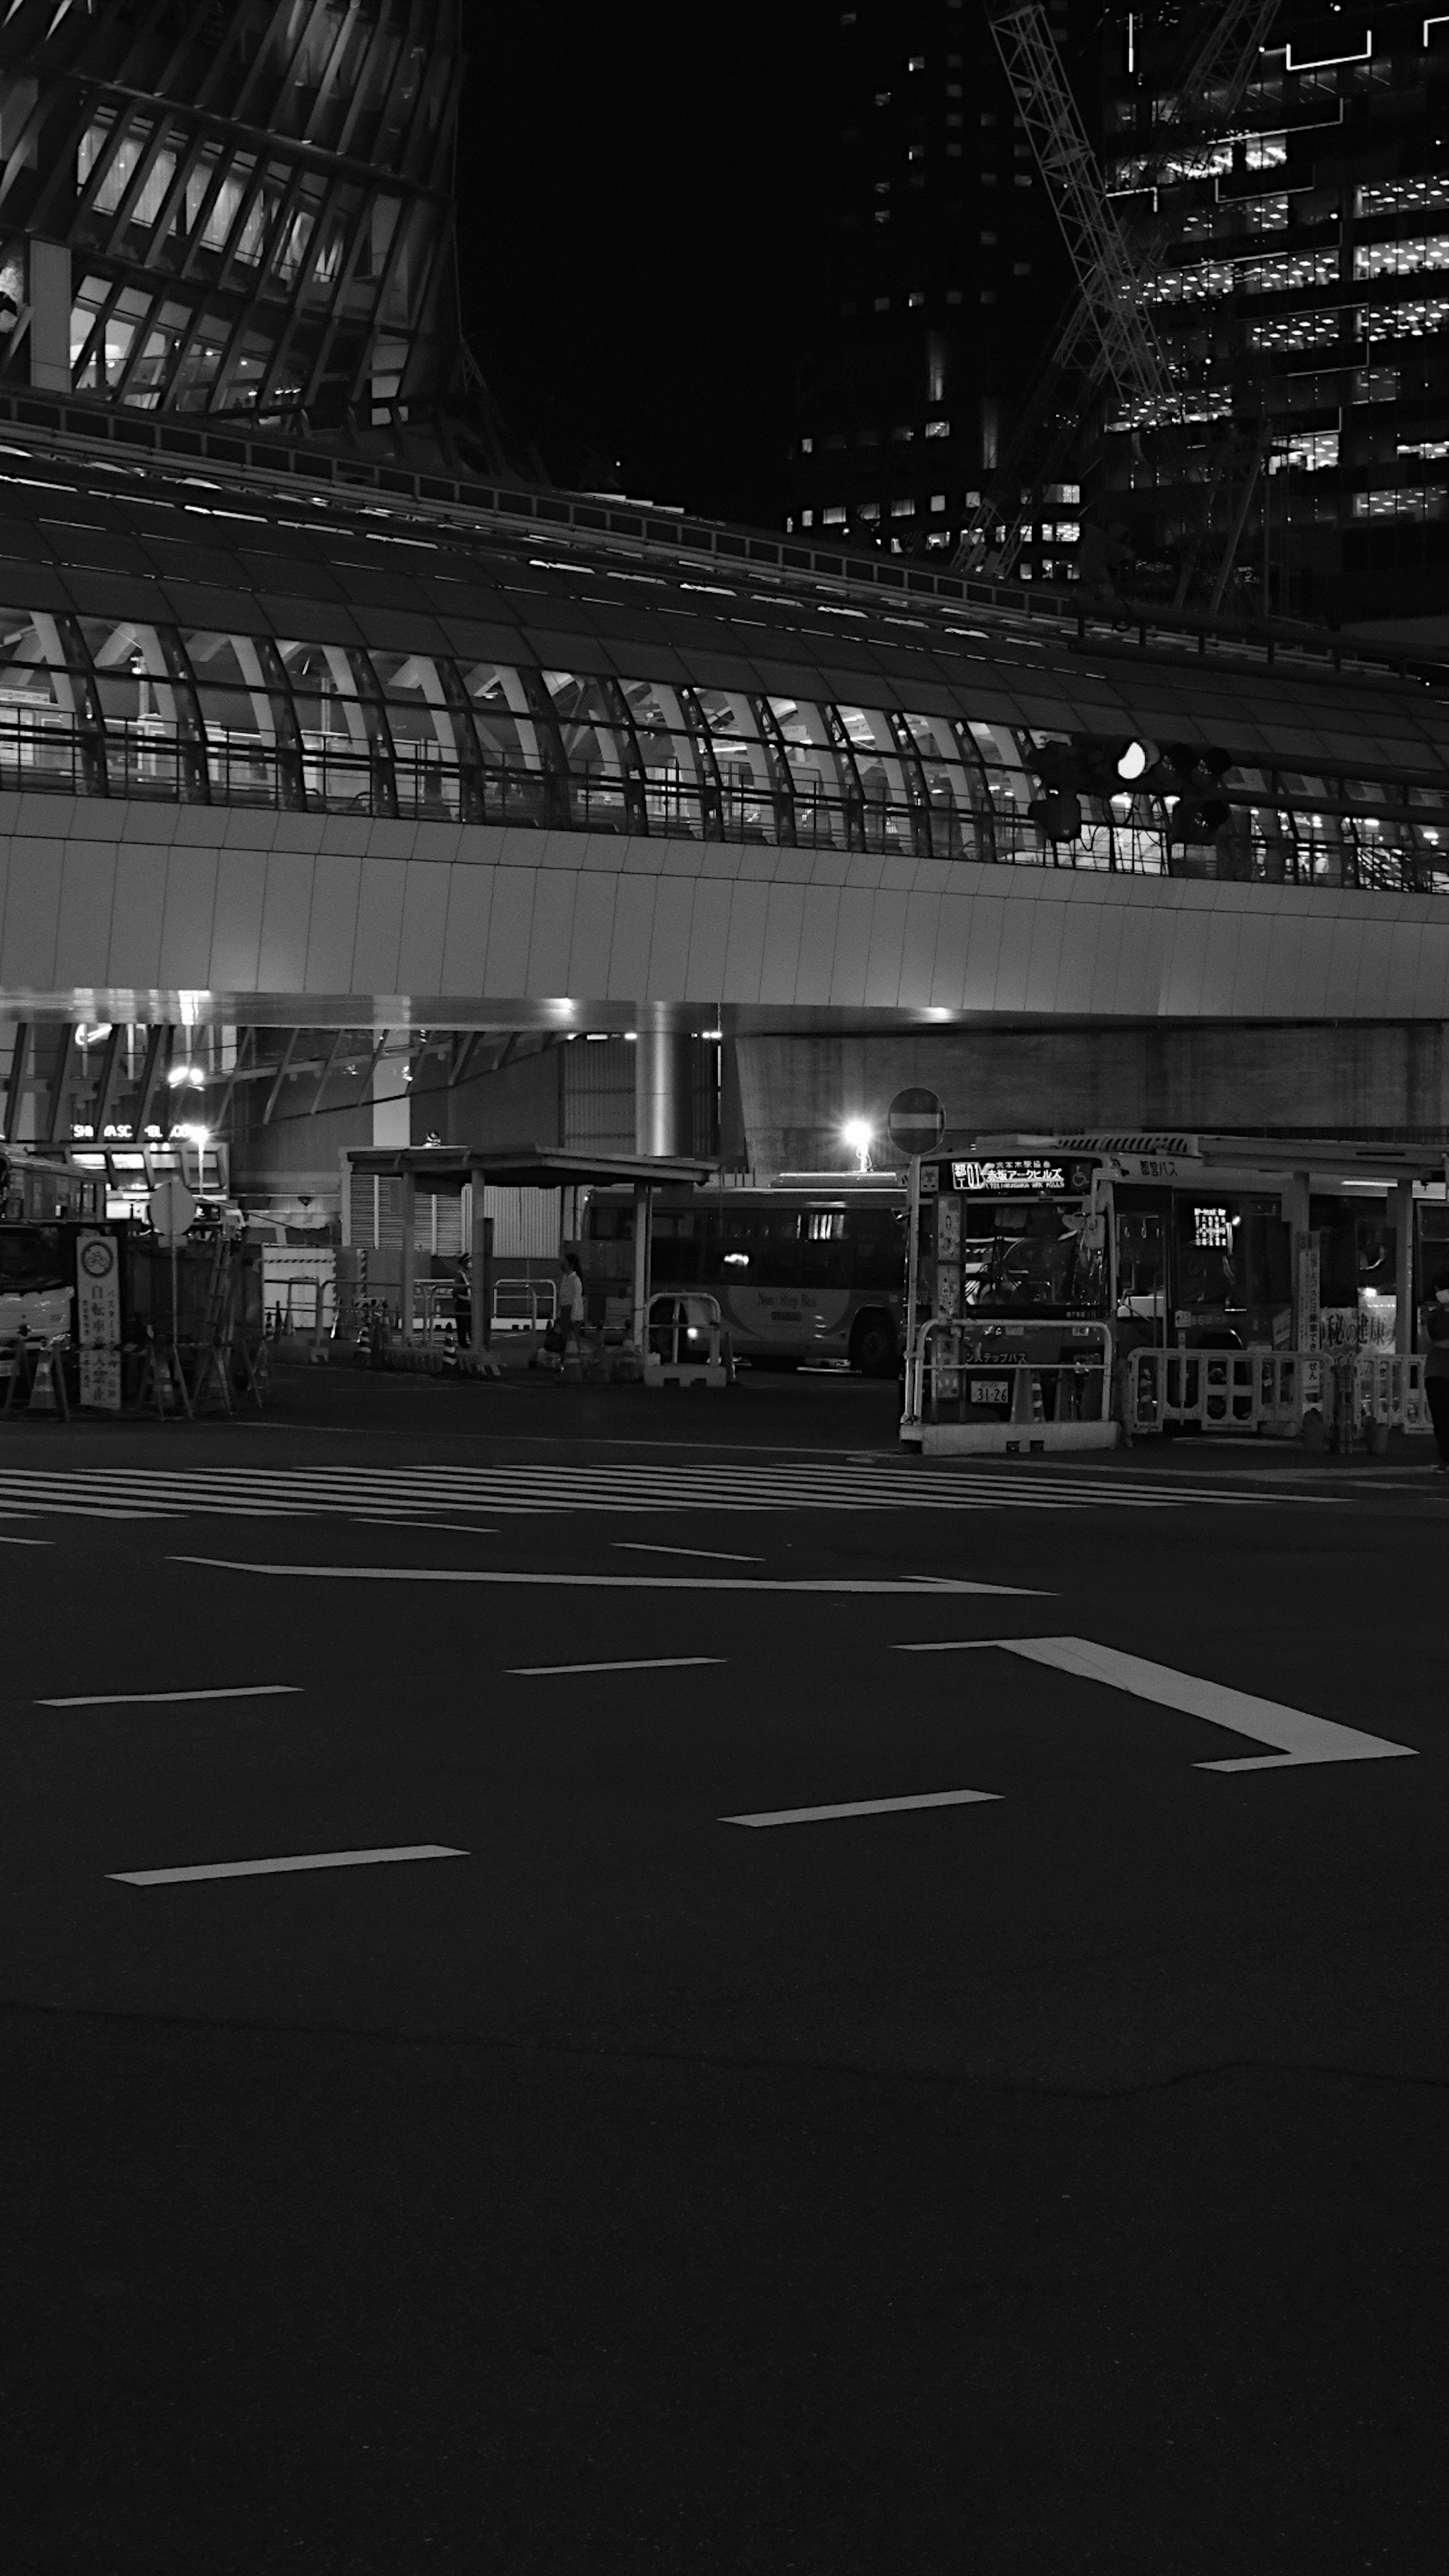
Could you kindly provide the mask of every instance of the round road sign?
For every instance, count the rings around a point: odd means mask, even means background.
[[[898,1150],[914,1156],[929,1152],[939,1145],[946,1123],[944,1107],[937,1095],[925,1088],[909,1088],[898,1093],[891,1101],[888,1113],[888,1129],[891,1140]]]
[[[167,1243],[177,1242],[186,1235],[198,1212],[198,1201],[186,1185],[177,1178],[166,1178],[157,1183],[149,1194],[148,1215],[158,1238]]]

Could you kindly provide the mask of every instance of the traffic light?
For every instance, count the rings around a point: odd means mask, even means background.
[[[1027,808],[1028,818],[1039,825],[1049,838],[1056,840],[1073,840],[1080,836],[1083,826],[1082,808],[1076,795],[1063,788],[1053,788],[1045,795],[1030,801]]]
[[[1233,754],[1216,747],[1181,743],[1167,746],[1143,779],[1156,795],[1177,799],[1168,818],[1169,836],[1187,842],[1211,842],[1231,819],[1231,807],[1225,799],[1213,793],[1233,763]]]

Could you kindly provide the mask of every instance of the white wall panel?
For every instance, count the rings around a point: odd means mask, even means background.
[[[167,856],[159,979],[166,988],[205,989],[210,983],[217,884],[222,854],[176,843]]]
[[[377,844],[416,840],[415,827],[346,817],[262,815],[248,838],[276,840],[271,852],[227,838],[240,811],[78,801],[75,832],[0,833],[0,993],[68,996],[91,989],[208,989],[222,996],[323,994],[366,1010],[369,996],[410,996],[420,1019],[437,999],[675,999],[706,1003],[1170,1016],[1449,1017],[1449,907],[1429,898],[871,858],[859,873],[846,853],[430,825],[425,858],[377,855]],[[72,811],[70,800],[33,799],[47,825]]]
[[[404,870],[406,889],[402,921],[397,986],[401,993],[441,991],[450,870],[445,864],[416,860]]]
[[[111,933],[112,978],[123,985],[159,985],[165,893],[169,851],[164,845],[125,845],[118,851]]]
[[[395,862],[364,857],[361,868],[357,937],[353,965],[353,989],[360,993],[392,994],[400,990],[397,978],[406,877],[405,868]]]
[[[260,990],[258,967],[267,863],[263,853],[229,852],[218,877],[211,983],[221,990],[243,993]],[[115,981],[109,971],[105,981]]]
[[[85,983],[95,964],[101,942],[109,959],[111,914],[115,888],[115,852],[110,844],[78,839],[63,845],[64,852],[54,976],[59,985]],[[208,918],[206,962],[199,977],[191,979],[204,985],[210,973],[210,922]]]
[[[295,976],[304,965],[307,949],[315,863],[314,854],[276,850],[268,857],[258,973],[265,989],[278,989],[284,977]]]
[[[486,990],[485,975],[495,870],[461,863],[451,869],[442,971],[442,991],[458,997],[480,995]]]
[[[319,853],[312,862],[312,892],[304,973],[308,992],[319,993],[352,992],[361,887],[362,861],[358,857],[336,853]]]
[[[22,988],[47,988],[53,980],[57,938],[63,845],[15,835],[10,844],[5,917],[5,954],[15,962],[7,968],[6,980]]]

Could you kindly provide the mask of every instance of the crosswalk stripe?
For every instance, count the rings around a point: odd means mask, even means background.
[[[1269,1493],[1148,1478],[992,1466],[829,1468],[820,1462],[744,1465],[702,1454],[687,1464],[564,1465],[526,1461],[479,1466],[0,1469],[0,1518],[51,1513],[115,1521],[204,1516],[268,1518],[385,1511],[402,1521],[441,1509],[529,1517],[574,1512],[661,1511],[737,1515],[802,1510],[855,1514],[907,1511],[956,1512],[1177,1511],[1192,1505],[1263,1510],[1273,1501],[1320,1502],[1327,1497]]]

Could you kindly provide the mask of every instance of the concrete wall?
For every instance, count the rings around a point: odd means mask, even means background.
[[[619,1014],[650,999],[691,1005],[711,1025],[720,1008],[923,1011],[1155,1018],[1449,1018],[1449,898],[1140,877],[818,850],[0,794],[0,1000],[15,1010],[101,1013],[112,1018],[334,1018],[352,1025],[520,1025],[562,997]]]
[[[1333,1134],[1443,1131],[1449,1140],[1449,1059],[1443,1025],[1245,1026],[1161,1023],[1066,1029],[945,1029],[860,1036],[790,1035],[739,1038],[736,1053],[748,1157],[756,1172],[849,1167],[839,1132],[846,1118],[865,1116],[882,1132],[891,1095],[912,1084],[936,1090],[954,1130],[1308,1129]]]

